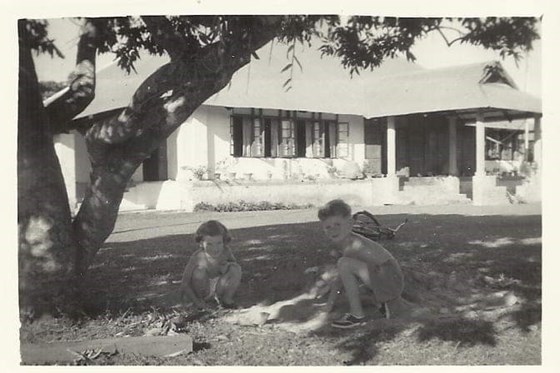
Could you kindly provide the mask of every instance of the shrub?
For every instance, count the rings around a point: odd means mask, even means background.
[[[194,212],[207,211],[227,212],[246,211],[256,211],[279,210],[306,209],[314,206],[311,204],[306,204],[300,205],[292,203],[286,204],[279,202],[274,203],[269,201],[251,202],[241,200],[237,202],[230,202],[217,204],[216,206],[203,202],[196,204],[194,208]]]

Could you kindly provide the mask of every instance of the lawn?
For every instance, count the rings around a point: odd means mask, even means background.
[[[460,206],[386,206],[369,208],[385,225],[395,226],[406,218],[410,221],[398,233],[396,239],[383,242],[404,268],[406,285],[404,297],[409,310],[421,310],[390,320],[383,320],[369,307],[372,319],[362,328],[350,330],[334,330],[326,323],[310,328],[308,322],[320,319],[320,307],[309,300],[299,297],[308,287],[310,279],[304,272],[306,268],[332,263],[329,244],[323,237],[313,209],[302,210],[224,213],[167,213],[157,212],[127,213],[119,216],[116,228],[96,258],[87,279],[84,316],[76,321],[65,317],[42,319],[21,326],[21,341],[27,343],[79,340],[119,336],[152,334],[182,315],[184,322],[177,332],[190,334],[194,340],[194,353],[166,358],[122,354],[92,360],[90,364],[212,365],[541,365],[541,211],[539,205],[515,205],[499,207]],[[245,271],[238,298],[243,310],[196,316],[176,307],[176,292],[179,286],[183,268],[195,248],[193,234],[199,224],[207,219],[218,219],[230,228],[233,238],[232,249]],[[277,310],[272,318],[261,326],[240,322],[244,310]],[[346,305],[342,302],[335,311],[344,312]]]

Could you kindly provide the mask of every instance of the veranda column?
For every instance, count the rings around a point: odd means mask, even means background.
[[[449,174],[453,176],[458,176],[457,155],[457,118],[453,116],[449,118]]]
[[[524,161],[527,162],[530,160],[528,158],[529,154],[529,121],[527,120],[525,120],[524,137]]]
[[[541,134],[542,136],[541,129],[541,114],[536,114],[534,118],[534,161],[537,166],[537,172],[540,173],[542,165],[542,143]]]
[[[485,133],[484,118],[482,113],[477,113],[476,120],[476,134],[475,139],[476,153],[476,167],[475,176],[486,176],[485,167]]]
[[[386,132],[387,138],[387,177],[396,176],[396,140],[395,119],[394,115],[387,118],[387,134]]]

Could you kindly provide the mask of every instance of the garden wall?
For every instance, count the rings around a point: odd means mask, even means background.
[[[148,209],[193,211],[198,202],[213,205],[243,201],[255,203],[264,202],[303,205],[311,204],[317,206],[325,203],[334,198],[342,198],[352,205],[361,206],[380,205],[394,201],[394,194],[397,190],[392,180],[381,178],[373,178],[361,180],[346,180],[342,179],[313,181],[276,181],[272,180],[267,182],[245,181],[199,181],[189,182],[167,181],[159,183],[150,183],[150,188],[144,188],[142,183],[128,191],[124,197],[123,210],[128,206],[127,201],[134,202],[134,206],[143,206]]]

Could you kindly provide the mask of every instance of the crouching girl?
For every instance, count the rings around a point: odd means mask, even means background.
[[[220,307],[227,308],[235,308],[234,295],[240,284],[242,273],[240,266],[231,252],[228,245],[231,240],[228,230],[223,224],[215,220],[210,220],[200,225],[195,234],[195,241],[199,244],[199,248],[191,257],[183,273],[182,290],[183,300],[186,296],[186,302],[191,302],[197,307],[203,309],[210,309],[209,301],[215,300]]]

